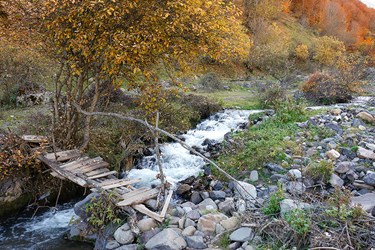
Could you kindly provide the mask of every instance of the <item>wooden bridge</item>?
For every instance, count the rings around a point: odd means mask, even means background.
[[[109,167],[109,163],[105,162],[101,157],[91,158],[82,154],[78,149],[73,150],[63,151],[52,153],[43,153],[37,158],[42,162],[46,164],[52,170],[51,174],[55,177],[65,180],[71,181],[85,188],[89,188],[94,192],[98,191],[108,195],[110,192],[115,193],[119,199],[116,205],[119,207],[130,206],[136,210],[160,222],[164,220],[172,195],[173,191],[169,191],[160,214],[154,212],[149,209],[142,203],[150,199],[157,197],[160,193],[160,189],[143,187],[137,189],[131,185],[141,181],[141,179],[121,179],[117,178],[117,171],[111,171],[106,167]],[[42,136],[25,135],[21,137],[27,142],[37,148],[42,144],[47,142],[47,138]]]

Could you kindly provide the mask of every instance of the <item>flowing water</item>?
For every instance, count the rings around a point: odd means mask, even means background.
[[[73,207],[73,202],[59,207],[56,211],[51,210],[43,211],[33,217],[33,211],[26,211],[18,216],[12,217],[0,223],[0,250],[7,250],[63,250],[67,249],[76,250],[84,250],[93,249],[93,247],[87,244],[68,241],[63,239],[64,234],[67,232],[69,224],[74,215]]]
[[[229,132],[237,130],[240,126],[248,122],[248,118],[250,114],[262,112],[258,110],[225,110],[225,111],[217,113],[202,122],[194,129],[190,130],[185,134],[181,136],[188,146],[205,150],[207,145],[202,145],[206,139],[212,140],[216,142],[222,142],[224,139],[224,135]],[[178,143],[166,143],[161,146],[162,165],[164,173],[171,184],[174,184],[193,175],[196,176],[202,171],[202,167],[206,164],[202,158],[192,154]],[[145,186],[161,183],[158,179],[155,178],[159,172],[156,162],[156,154],[143,158],[137,169],[132,169],[127,175],[128,178],[142,178],[140,185]]]
[[[73,203],[58,207],[58,211],[43,211],[32,218],[32,212],[26,212],[16,217],[10,218],[5,221],[0,223],[0,250],[29,250],[50,249],[56,250],[71,249],[84,250],[94,248],[89,245],[64,240],[63,237],[68,229],[69,223],[74,216]],[[203,150],[207,147],[202,145],[207,138],[216,142],[222,142],[226,133],[237,130],[241,124],[248,123],[248,116],[253,113],[257,113],[262,111],[251,111],[225,110],[214,115],[197,125],[195,129],[190,130],[185,134],[181,136],[190,147],[194,146]],[[166,143],[161,146],[163,168],[169,182],[173,184],[177,182],[193,175],[198,175],[205,163],[200,157],[191,154],[178,143]],[[142,169],[136,169],[132,170],[128,173],[128,177],[133,178],[142,178],[142,185],[150,185],[159,181],[155,178],[158,173],[158,168],[155,163],[156,155],[144,157],[141,164]]]

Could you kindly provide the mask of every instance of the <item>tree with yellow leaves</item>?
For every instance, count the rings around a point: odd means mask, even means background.
[[[61,69],[56,78],[55,115],[57,122],[66,124],[66,144],[72,139],[77,131],[79,117],[70,104],[77,103],[87,107],[90,112],[96,109],[99,98],[109,86],[119,86],[126,80],[129,89],[135,90],[139,93],[142,107],[149,112],[157,111],[165,100],[164,89],[158,81],[156,66],[162,64],[169,71],[186,72],[193,69],[200,57],[208,56],[219,62],[225,62],[231,60],[245,59],[249,51],[250,41],[242,28],[239,10],[232,4],[227,1],[216,0],[210,1],[200,0],[93,0],[46,0],[43,8],[44,30],[51,47],[61,63]],[[83,147],[88,146],[90,117],[86,117],[85,134]],[[66,108],[57,107],[62,104],[62,90],[66,91]],[[91,95],[84,94],[87,90],[91,90]]]

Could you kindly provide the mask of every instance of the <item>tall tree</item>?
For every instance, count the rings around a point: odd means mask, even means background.
[[[185,71],[192,68],[195,59],[204,56],[208,56],[220,62],[224,62],[230,59],[245,58],[248,52],[250,41],[242,29],[239,10],[232,4],[227,1],[216,0],[212,1],[198,0],[94,0],[90,1],[82,0],[46,0],[44,7],[44,17],[47,37],[61,62],[61,70],[56,78],[55,115],[57,122],[64,122],[66,131],[66,144],[76,135],[79,120],[78,113],[73,110],[71,103],[76,103],[87,106],[90,112],[95,111],[100,94],[112,85],[120,85],[124,80],[128,82],[129,89],[135,89],[140,93],[142,106],[150,112],[156,111],[165,100],[163,93],[163,88],[159,82],[155,66],[162,63],[169,70]],[[87,117],[85,123],[85,134],[83,148],[88,144],[91,117]],[[62,108],[56,104],[62,104],[62,90],[66,91],[66,102]],[[91,95],[87,94],[90,89]]]

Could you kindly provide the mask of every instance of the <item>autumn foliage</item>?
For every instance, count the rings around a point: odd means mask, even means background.
[[[40,152],[33,151],[30,147],[25,141],[13,134],[8,134],[0,137],[0,180],[17,174],[19,177],[32,171],[39,170],[41,166],[41,162],[36,159]]]
[[[368,49],[374,49],[375,42],[374,38],[375,28],[375,10],[368,7],[359,0],[292,0],[291,9],[295,15],[297,15],[303,23],[313,26],[325,34],[330,36],[334,36],[343,41],[348,45],[355,45],[359,47],[365,47]]]

